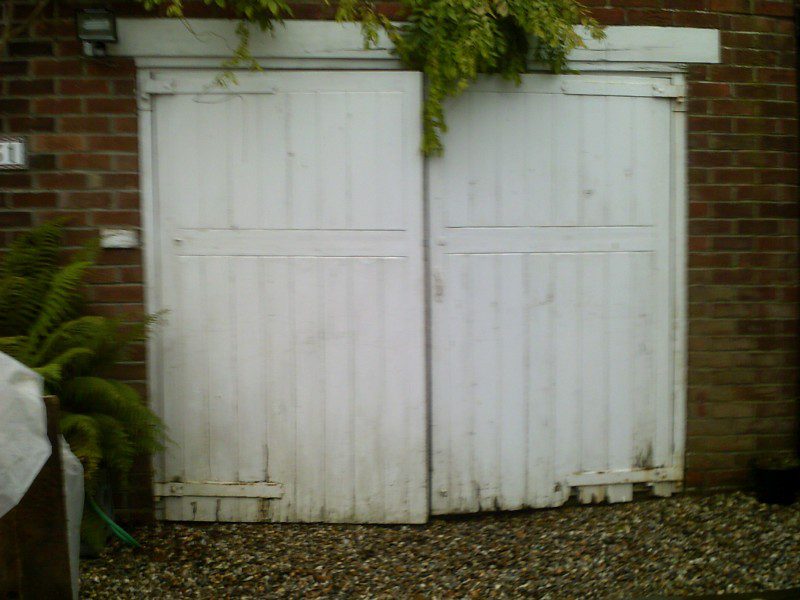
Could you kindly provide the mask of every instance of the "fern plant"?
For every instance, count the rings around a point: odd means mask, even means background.
[[[119,320],[85,314],[82,287],[87,271],[94,263],[98,247],[96,242],[80,251],[64,264],[60,263],[64,221],[52,221],[44,224],[19,237],[12,245],[0,264],[0,349],[31,368],[43,377],[46,391],[59,397],[61,405],[60,427],[72,450],[82,462],[88,490],[93,489],[98,468],[102,466],[119,482],[124,483],[136,456],[151,453],[162,448],[164,429],[160,420],[144,403],[135,388],[104,375],[110,366],[125,358],[132,344],[144,339],[153,318],[149,317],[131,325],[125,325]]]

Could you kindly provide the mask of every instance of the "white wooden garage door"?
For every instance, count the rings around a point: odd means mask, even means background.
[[[582,501],[631,499],[633,484],[681,478],[680,424],[673,421],[676,407],[673,389],[674,276],[672,213],[673,169],[674,102],[668,97],[679,93],[668,80],[636,77],[530,75],[519,87],[487,79],[449,106],[445,157],[430,162],[432,305],[432,511],[437,514],[559,505],[576,489]]]
[[[154,361],[153,391],[174,441],[158,462],[157,494],[164,499],[164,518],[177,520],[419,522],[434,514],[561,505],[574,490],[582,501],[631,499],[634,484],[653,484],[663,494],[682,472],[682,407],[676,351],[680,317],[675,291],[682,286],[678,227],[682,132],[671,80],[651,77],[529,75],[521,86],[485,79],[449,107],[445,156],[430,160],[428,183],[432,392],[429,423],[426,417],[422,158],[419,152],[420,74],[373,72],[279,72],[244,74],[234,90],[207,89],[214,72],[162,70],[143,80],[143,91],[153,96],[144,134],[152,141],[153,308],[169,309]]]
[[[172,441],[158,466],[157,494],[164,497],[167,520],[421,522],[428,514],[423,295],[422,159],[419,153],[420,75],[415,73],[281,72],[243,74],[234,90],[205,89],[215,72],[160,72],[142,85],[152,96],[153,181],[157,291],[154,306],[169,310],[161,336],[154,385]]]

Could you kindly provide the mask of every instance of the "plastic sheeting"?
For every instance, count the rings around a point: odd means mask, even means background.
[[[78,599],[79,565],[80,539],[80,530],[84,501],[84,484],[83,469],[81,463],[71,451],[68,444],[63,437],[59,436],[61,449],[64,480],[69,557],[70,564],[73,598]]]
[[[43,382],[41,377],[33,371],[4,353],[0,353],[0,518],[20,501],[51,454],[51,445],[47,436],[46,409],[43,400]]]

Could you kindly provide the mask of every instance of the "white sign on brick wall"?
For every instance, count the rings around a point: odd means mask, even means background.
[[[0,169],[24,169],[28,168],[27,157],[26,139],[22,137],[0,136]]]

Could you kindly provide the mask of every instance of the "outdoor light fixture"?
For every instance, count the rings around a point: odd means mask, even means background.
[[[114,14],[109,10],[101,8],[88,8],[77,11],[76,18],[77,37],[83,42],[83,51],[86,56],[101,57],[107,56],[106,43],[117,41],[116,23]]]

